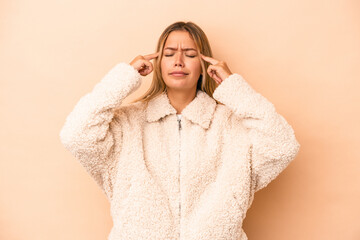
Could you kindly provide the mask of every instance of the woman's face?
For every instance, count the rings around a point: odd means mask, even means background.
[[[187,31],[174,31],[169,34],[164,46],[163,55],[161,61],[161,71],[163,79],[168,89],[185,90],[190,90],[196,88],[198,80],[202,70],[201,69],[200,57],[196,48],[196,46],[190,35]],[[185,74],[178,74],[172,73],[175,71],[185,72]]]

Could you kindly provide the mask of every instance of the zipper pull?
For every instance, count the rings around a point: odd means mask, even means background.
[[[179,126],[179,130],[181,130],[182,129],[181,124],[181,119],[178,119]]]

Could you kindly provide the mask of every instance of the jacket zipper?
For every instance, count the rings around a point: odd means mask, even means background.
[[[181,187],[180,183],[181,173],[181,168],[180,164],[181,160],[181,129],[182,129],[181,124],[181,119],[182,118],[178,119],[179,133],[179,144],[180,142],[179,149],[179,239],[181,239],[181,208]]]

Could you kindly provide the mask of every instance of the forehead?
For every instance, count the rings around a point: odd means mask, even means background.
[[[191,37],[190,33],[189,33],[186,31],[174,31],[170,33],[165,43],[164,48],[169,48],[176,49],[180,47],[180,48],[185,50],[190,49],[196,49],[196,47],[195,43]]]

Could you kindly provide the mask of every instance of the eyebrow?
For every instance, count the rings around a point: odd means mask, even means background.
[[[182,50],[188,51],[191,50],[198,51],[196,49],[192,48],[183,48]],[[177,50],[177,48],[169,47],[165,48],[164,50],[168,49],[173,50]]]

